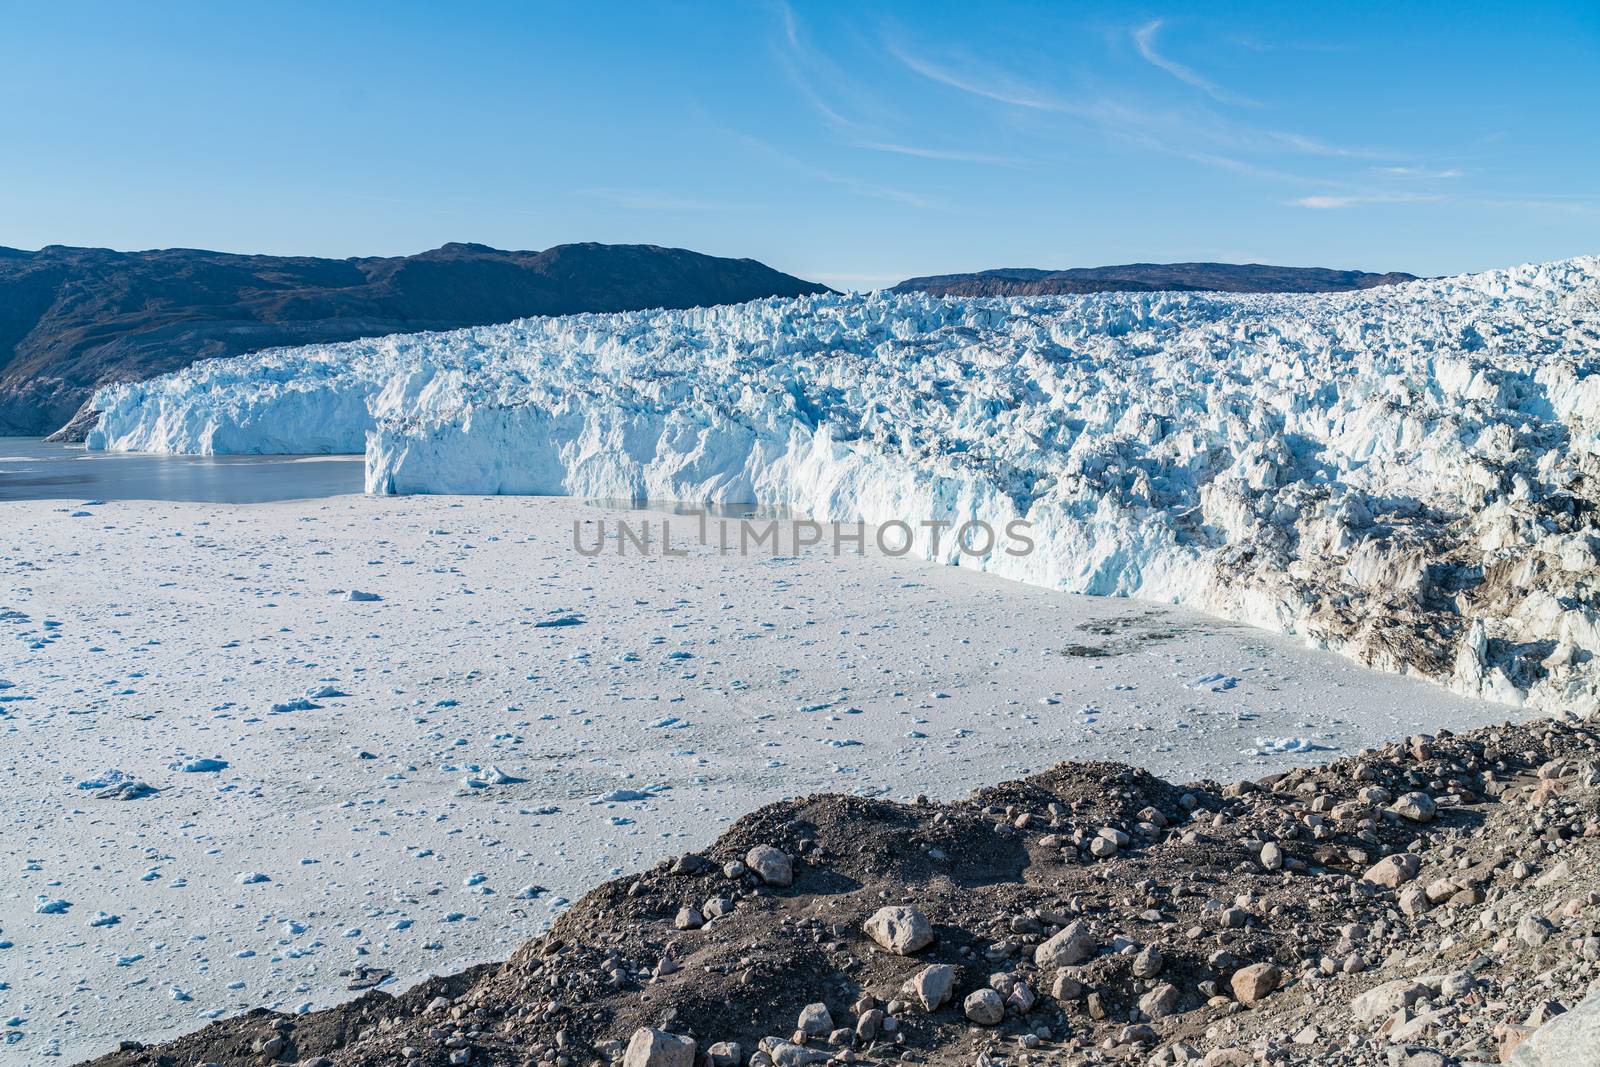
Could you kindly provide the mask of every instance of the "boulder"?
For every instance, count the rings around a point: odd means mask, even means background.
[[[930,1012],[934,1011],[952,998],[956,975],[954,966],[943,964],[936,964],[924,968],[911,978],[908,983],[911,991],[916,997],[925,1011]]]
[[[1034,952],[1034,962],[1041,970],[1079,964],[1096,955],[1097,947],[1087,928],[1080,923],[1073,923],[1037,946]]]
[[[766,884],[782,887],[787,887],[793,883],[793,866],[790,857],[780,850],[770,845],[757,845],[747,853],[744,862],[746,867],[757,874]]]
[[[1232,975],[1231,988],[1238,1002],[1245,1005],[1251,1005],[1263,999],[1278,988],[1282,979],[1282,972],[1272,963],[1257,963],[1241,968]]]
[[[975,991],[967,996],[963,1004],[963,1010],[967,1018],[977,1024],[987,1026],[997,1025],[1003,1020],[1005,1012],[1004,1000],[998,992],[992,989],[984,988]]]
[[[863,931],[885,951],[898,955],[910,955],[930,945],[934,939],[930,923],[919,910],[903,906],[888,906],[881,908],[864,922]]]
[[[1600,1063],[1600,991],[1587,996],[1571,1010],[1557,1016],[1539,1027],[1517,1045],[1509,1061],[1510,1067],[1571,1067],[1575,1065]]]
[[[671,1034],[664,1031],[650,1028],[639,1028],[632,1035],[623,1056],[623,1067],[695,1067],[696,1042],[692,1039]]]

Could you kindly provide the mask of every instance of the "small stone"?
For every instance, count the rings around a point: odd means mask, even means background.
[[[1386,857],[1371,866],[1363,876],[1363,881],[1389,888],[1395,888],[1414,879],[1420,868],[1420,858],[1414,854],[1402,853]]]
[[[674,927],[680,930],[686,930],[697,929],[704,925],[705,920],[699,909],[687,905],[679,910],[674,920]]]
[[[1421,823],[1432,822],[1436,813],[1436,802],[1425,793],[1413,791],[1402,795],[1395,800],[1390,810],[1408,820]]]
[[[926,966],[909,980],[909,986],[926,1012],[935,1011],[953,996],[956,973],[954,967],[944,964]]]
[[[1097,948],[1087,928],[1082,923],[1073,923],[1037,946],[1034,952],[1034,963],[1041,968],[1054,968],[1079,964],[1095,955]]]
[[[1270,963],[1257,963],[1242,968],[1235,972],[1230,983],[1235,998],[1243,1005],[1251,1005],[1263,999],[1277,989],[1283,976],[1278,968]]]
[[[1399,895],[1398,902],[1401,911],[1408,916],[1414,917],[1424,914],[1431,909],[1432,904],[1426,891],[1422,887],[1411,885],[1403,889]]]
[[[1085,986],[1066,969],[1057,970],[1049,990],[1051,997],[1059,1002],[1074,1001],[1083,996]]]
[[[1377,986],[1355,997],[1350,1004],[1352,1013],[1358,1021],[1369,1023],[1392,1015],[1403,1008],[1408,1008],[1422,997],[1431,995],[1431,987],[1412,979],[1397,979]]]
[[[695,1067],[696,1042],[692,1039],[678,1036],[653,1028],[639,1028],[632,1034],[623,1057],[623,1067]]]
[[[744,859],[744,864],[767,884],[782,887],[790,886],[793,881],[793,866],[790,857],[780,850],[770,845],[764,844],[751,848]]]
[[[1549,921],[1540,916],[1530,913],[1520,920],[1516,928],[1516,937],[1530,947],[1538,947],[1544,944],[1554,932],[1554,928]]]
[[[903,906],[887,906],[880,909],[864,922],[863,931],[884,950],[897,955],[910,955],[930,945],[934,939],[930,923],[919,910]]]
[[[1181,997],[1181,992],[1175,984],[1163,983],[1144,995],[1139,1002],[1139,1009],[1147,1018],[1160,1019],[1176,1013]]]
[[[744,1059],[742,1046],[735,1042],[717,1042],[708,1047],[706,1055],[709,1067],[740,1067]]]
[[[1130,968],[1130,972],[1135,978],[1146,979],[1152,978],[1161,972],[1164,963],[1164,958],[1159,948],[1153,945],[1146,947],[1135,956]]]
[[[804,1006],[799,1015],[797,1029],[809,1037],[821,1036],[830,1033],[834,1028],[832,1016],[825,1003],[818,1002]]]
[[[1284,862],[1284,854],[1280,845],[1275,842],[1268,842],[1261,847],[1259,859],[1263,868],[1268,871],[1277,871],[1283,868]]]
[[[987,1026],[997,1025],[1003,1020],[1005,1012],[1004,1000],[999,993],[992,989],[985,988],[974,991],[966,997],[963,1004],[963,1010],[966,1017],[976,1024]]]

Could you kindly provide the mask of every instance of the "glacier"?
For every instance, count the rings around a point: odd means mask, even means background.
[[[364,452],[369,493],[561,494],[606,500],[768,504],[828,522],[1031,521],[1032,554],[970,554],[922,529],[916,554],[1059,590],[1181,602],[1343,652],[1370,666],[1422,676],[1468,694],[1553,709],[1591,705],[1600,693],[1600,566],[1600,375],[1600,257],[1581,258],[1342,294],[1117,293],[1067,297],[959,299],[880,293],[778,299],[717,308],[530,319],[488,327],[285,349],[199,364],[160,379],[102,389],[90,448],[201,453]]]

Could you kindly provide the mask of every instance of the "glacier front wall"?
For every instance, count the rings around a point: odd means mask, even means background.
[[[1600,479],[1600,263],[1593,257],[1356,293],[1320,296],[1121,294],[1027,300],[940,300],[918,295],[835,296],[686,311],[581,316],[290,350],[195,366],[161,380],[103,391],[94,446],[172,451],[309,452],[364,445],[369,493],[551,493],[610,500],[762,503],[827,521],[1031,521],[1033,554],[968,556],[923,534],[919,553],[1061,590],[1179,601],[1346,651],[1372,666],[1421,674],[1464,692],[1551,707],[1581,706],[1597,698],[1599,532],[1592,523]]]

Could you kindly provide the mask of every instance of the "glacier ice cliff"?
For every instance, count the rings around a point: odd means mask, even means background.
[[[1553,708],[1592,703],[1600,692],[1600,526],[1600,258],[1583,258],[1337,295],[1130,293],[1030,299],[940,299],[918,294],[804,297],[706,309],[533,319],[498,326],[290,349],[200,364],[161,379],[102,390],[91,447],[182,452],[365,452],[369,493],[564,494],[604,499],[763,503],[834,521],[1031,521],[1034,553],[969,555],[923,531],[920,554],[1067,591],[1179,601],[1341,650],[1374,667],[1422,675],[1469,694]]]

